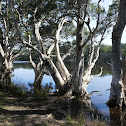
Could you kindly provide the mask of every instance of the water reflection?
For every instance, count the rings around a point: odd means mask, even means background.
[[[110,109],[110,115],[111,123],[110,121],[111,126],[126,126],[126,109],[122,110],[115,108],[114,109]]]
[[[18,68],[31,69],[32,69],[30,63],[29,65],[29,61],[14,61],[14,69]]]
[[[111,116],[109,114],[109,107],[105,104],[108,100],[109,98],[110,92],[109,88],[110,90],[111,79],[112,81],[112,75],[109,74],[105,75],[103,77],[99,77],[93,78],[91,82],[89,84],[87,89],[89,94],[91,91],[101,91],[102,93],[102,94],[99,92],[97,92],[92,95],[91,96],[91,100],[93,104],[95,104],[99,111],[103,114],[107,116]]]
[[[103,71],[101,77],[103,77],[107,75],[111,75],[112,73],[111,66],[107,64],[102,65],[104,66],[100,66],[103,67]],[[99,68],[101,67],[97,67],[97,66],[93,68],[92,73],[93,75],[98,74],[99,74],[101,69]]]
[[[13,74],[12,81],[13,82],[16,84],[21,85],[25,85],[28,90],[30,90],[30,88],[29,84],[32,84],[34,81],[34,76],[35,78],[34,72],[29,63],[30,62],[24,61],[18,61],[14,63],[14,70]],[[42,82],[42,84],[43,88],[46,84],[50,85],[50,81],[51,82],[53,89],[51,90],[52,92],[55,91],[55,83],[52,77],[47,75],[44,75]]]
[[[98,111],[103,114],[103,115],[108,117],[112,119],[111,120],[115,120],[116,115],[115,115],[113,110],[109,110],[109,107],[105,104],[108,100],[109,98],[110,90],[111,79],[112,81],[111,69],[109,67],[107,68],[104,67],[103,71],[103,75],[99,77],[94,78],[89,84],[87,89],[89,94],[90,93],[93,91],[101,91],[102,93],[102,94],[99,92],[93,93],[93,95],[91,95],[91,99],[92,103],[96,106]],[[29,63],[27,62],[15,62],[14,65],[14,73],[13,71],[14,76],[12,77],[12,81],[17,84],[25,84],[26,87],[30,90],[28,83],[33,83],[34,79],[34,72],[32,68],[31,68]],[[53,78],[47,75],[44,75],[42,82],[42,85],[45,85],[50,83],[51,81],[53,89],[54,90],[50,90],[53,91],[55,90],[55,81],[54,83]],[[96,67],[93,71],[93,74],[96,74],[100,72],[100,69],[96,69]],[[74,114],[72,109],[71,113],[72,111],[71,115],[75,115]],[[112,121],[111,122],[112,125]]]

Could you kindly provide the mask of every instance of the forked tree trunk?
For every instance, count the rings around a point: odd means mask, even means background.
[[[13,15],[14,23],[15,21],[15,26],[17,30],[19,36],[22,41],[22,43],[26,44],[27,46],[33,49],[39,53],[41,57],[42,60],[46,61],[47,65],[52,76],[56,84],[56,87],[59,89],[63,87],[64,89],[64,85],[67,84],[68,84],[68,89],[69,87],[70,84],[70,88],[66,94],[71,95],[77,95],[82,96],[80,95],[86,96],[87,92],[85,84],[84,84],[87,79],[85,81],[84,78],[84,52],[83,48],[84,46],[88,41],[89,38],[90,40],[91,35],[89,35],[84,44],[83,37],[83,28],[86,17],[86,9],[88,1],[89,0],[85,0],[85,5],[84,3],[85,9],[85,13],[81,5],[82,4],[80,0],[77,0],[78,8],[77,20],[77,24],[76,47],[76,65],[74,70],[75,70],[73,75],[71,79],[69,78],[71,77],[69,72],[66,67],[61,57],[59,49],[59,45],[58,45],[60,37],[60,32],[63,26],[64,22],[65,21],[61,19],[61,21],[58,26],[58,28],[56,34],[55,46],[56,56],[56,61],[58,62],[58,66],[55,65],[50,54],[51,53],[43,54],[43,52],[39,49],[38,49],[32,45],[22,39],[21,33],[18,27],[18,25],[15,19],[15,17],[12,9],[11,0],[9,0],[10,2],[10,7]],[[36,33],[37,33],[36,37],[38,38],[40,38],[41,37],[39,33],[39,28]],[[96,31],[98,25],[97,25],[95,29],[94,31]],[[37,39],[41,41],[43,40],[41,39]],[[99,20],[98,22],[97,20],[97,24],[98,24]],[[38,25],[37,27],[39,27]],[[49,52],[51,52],[50,50]],[[38,34],[38,37],[37,36]],[[89,73],[90,75],[90,72]]]
[[[29,56],[29,60],[32,67],[34,71],[35,75],[34,82],[33,81],[34,90],[34,94],[37,95],[38,91],[40,91],[42,88],[42,81],[44,73],[43,70],[43,62],[40,60],[37,64],[33,62],[35,61],[32,60],[31,50],[29,48],[29,54],[30,52]]]
[[[75,70],[70,83],[71,85],[71,89],[70,89],[68,94],[66,95],[72,95],[72,94],[76,96],[80,96],[84,95],[83,96],[87,95],[87,91],[85,85],[83,84],[84,82],[83,78],[84,72],[84,56],[83,45],[82,47],[83,43],[83,31],[84,21],[80,19],[80,18],[78,15],[77,25],[76,40],[76,59]],[[79,16],[81,12],[80,13],[81,9],[78,10],[78,14]]]
[[[34,88],[38,89],[42,87],[42,82],[43,76],[44,74],[42,70],[44,69],[39,70],[41,71],[35,71],[35,79],[33,84]]]
[[[125,25],[126,17],[126,1],[124,0],[120,0],[119,10],[118,19],[116,24],[113,29],[112,36],[112,80],[110,92],[110,98],[108,104],[108,105],[112,107],[116,106],[123,107],[121,106],[126,105],[125,101],[125,97],[124,86],[122,79],[122,66],[121,55],[121,51],[120,47],[122,35]]]

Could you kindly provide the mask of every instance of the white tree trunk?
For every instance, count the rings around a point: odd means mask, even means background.
[[[13,67],[12,61],[9,59],[7,53],[5,53],[6,48],[5,50],[6,46],[3,42],[3,33],[1,27],[0,29],[0,82],[3,84],[8,84],[8,86],[11,82],[11,74]]]
[[[116,106],[123,107],[121,106],[126,105],[125,94],[124,89],[124,85],[122,79],[122,66],[121,55],[121,51],[120,47],[122,35],[125,25],[126,17],[126,1],[124,0],[120,0],[119,10],[118,19],[116,24],[113,29],[112,38],[112,80],[110,92],[110,98],[108,104],[111,107]]]
[[[60,19],[60,20],[57,31],[56,32],[56,40],[55,44],[56,50],[57,64],[57,67],[64,81],[67,82],[70,78],[70,74],[64,63],[62,58],[61,57],[59,47],[60,37],[60,33],[64,24],[66,19],[64,18]]]

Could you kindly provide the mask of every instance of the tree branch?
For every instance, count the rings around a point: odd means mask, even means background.
[[[3,58],[5,55],[5,53],[1,45],[1,42],[0,45],[0,52]]]
[[[101,76],[103,71],[103,67],[100,67],[100,73],[96,75],[91,75],[91,79],[93,79],[95,77]]]
[[[3,25],[4,29],[3,33],[5,40],[5,45],[6,45],[4,50],[5,52],[6,53],[7,53],[8,41],[8,31],[6,19],[4,17],[2,11],[2,1],[0,1],[0,13],[3,21]]]
[[[43,60],[47,59],[45,58],[50,58],[46,56],[47,55],[42,54],[40,50],[39,50],[35,47],[24,40],[23,39],[21,35],[21,33],[18,27],[18,26],[14,13],[12,9],[12,2],[13,1],[9,0],[9,4],[10,10],[12,14],[15,27],[17,29],[17,33],[22,43],[26,45],[28,47],[33,49],[38,52]]]
[[[37,67],[35,63],[33,62],[31,53],[31,49],[29,47],[29,61],[31,64],[34,70],[35,69],[37,68]],[[31,38],[29,34],[29,44],[31,44]]]
[[[50,55],[55,46],[55,43],[53,43],[49,48],[47,52],[47,55]]]
[[[62,18],[61,17],[59,24],[58,23],[58,28],[56,32],[56,42],[55,40],[56,53],[58,64],[58,69],[60,73],[65,81],[69,79],[70,74],[63,61],[60,54],[59,45],[58,43],[60,42],[60,33],[64,24],[66,21],[66,17]]]
[[[69,57],[71,53],[73,50],[74,49],[75,49],[76,46],[74,45],[72,49],[71,47],[68,52],[69,53],[67,53],[62,56],[62,60],[64,60],[68,55]]]
[[[44,52],[43,41],[42,41],[42,38],[39,31],[39,28],[42,22],[45,17],[44,16],[40,19],[41,20],[35,23],[35,34],[38,41],[39,43],[39,47],[41,51],[44,54],[45,51]],[[35,17],[34,17],[35,18]],[[35,20],[35,19],[34,19]]]

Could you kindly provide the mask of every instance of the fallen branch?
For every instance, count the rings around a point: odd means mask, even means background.
[[[93,93],[97,92],[100,92],[101,93],[100,97],[102,94],[102,92],[100,91],[93,91],[90,93],[89,94],[90,97]]]

